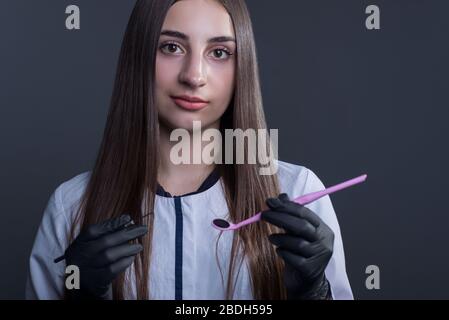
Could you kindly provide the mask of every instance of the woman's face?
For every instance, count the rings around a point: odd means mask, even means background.
[[[175,3],[168,12],[161,32],[156,60],[156,81],[155,85],[156,101],[160,124],[170,130],[181,128],[192,130],[194,121],[200,121],[203,129],[219,127],[221,117],[226,110],[232,98],[234,91],[236,56],[235,34],[231,18],[223,6],[215,0],[182,0]],[[195,98],[205,102],[194,102]]]

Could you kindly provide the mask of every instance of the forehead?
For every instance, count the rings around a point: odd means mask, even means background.
[[[232,20],[225,8],[216,0],[179,0],[169,10],[163,25],[163,29],[178,31],[184,33],[193,38],[209,38],[219,36],[235,36]]]

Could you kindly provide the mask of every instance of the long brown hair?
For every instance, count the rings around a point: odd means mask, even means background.
[[[123,39],[112,96],[110,108],[100,149],[72,226],[70,241],[74,239],[77,224],[83,230],[88,225],[129,213],[136,223],[149,225],[149,233],[139,241],[145,249],[135,258],[134,267],[137,299],[149,299],[149,275],[154,215],[153,211],[157,184],[159,126],[154,97],[155,62],[160,32],[167,12],[177,0],[138,0],[133,10]],[[244,0],[217,0],[229,13],[234,25],[237,43],[236,87],[231,103],[221,120],[221,129],[267,129],[263,111],[255,44],[251,20]],[[233,281],[237,263],[241,266],[242,260],[237,261],[237,251],[241,251],[248,260],[254,299],[286,299],[286,293],[282,278],[283,263],[266,237],[281,230],[263,221],[241,229],[234,233],[226,294],[226,299],[232,299],[234,288]],[[225,194],[231,220],[238,221],[248,218],[256,212],[266,209],[265,200],[278,194],[279,187],[276,175],[259,175],[261,165],[257,164],[220,165]],[[127,271],[113,281],[114,299],[125,299],[129,293],[131,280]],[[152,214],[143,217],[147,212]]]

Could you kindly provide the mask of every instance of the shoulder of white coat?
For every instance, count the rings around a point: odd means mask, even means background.
[[[314,171],[304,166],[280,161],[278,163],[278,178],[281,192],[288,194],[289,198],[293,199],[303,195],[325,189],[325,185],[323,183]],[[305,206],[316,212],[321,217],[327,220],[328,219],[334,220],[335,212],[329,196],[326,196]]]
[[[79,204],[82,196],[86,187],[92,171],[86,171],[75,176],[61,183],[57,188],[55,192],[56,201],[57,200],[61,206],[64,214],[68,220],[72,219],[76,208]]]
[[[312,170],[306,167],[301,165],[278,161],[278,171],[277,173],[281,191],[283,193],[287,193],[291,199],[302,195],[306,193],[314,191],[319,191],[315,188],[322,188],[323,186],[322,182]]]

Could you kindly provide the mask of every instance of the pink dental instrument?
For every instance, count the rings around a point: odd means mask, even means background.
[[[352,186],[363,182],[367,179],[367,175],[365,174],[358,177],[341,183],[320,191],[314,192],[295,198],[293,201],[301,205],[306,205],[325,196],[336,192]],[[217,219],[213,220],[212,225],[217,229],[221,231],[227,231],[236,230],[242,227],[255,222],[261,220],[262,212],[258,212],[256,215],[237,224],[234,224],[222,219]]]

